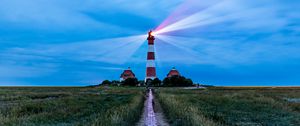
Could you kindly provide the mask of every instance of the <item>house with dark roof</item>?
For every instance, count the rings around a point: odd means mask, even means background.
[[[169,72],[167,75],[168,79],[169,78],[173,76],[181,76],[178,70],[174,69],[176,68],[174,66]]]
[[[122,74],[120,76],[120,81],[123,81],[129,78],[135,78],[135,74],[133,72],[130,68],[129,66],[128,69],[124,70]]]

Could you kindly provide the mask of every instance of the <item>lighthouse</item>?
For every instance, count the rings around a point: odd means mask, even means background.
[[[147,37],[148,43],[148,48],[147,57],[146,72],[145,82],[148,83],[148,81],[150,81],[156,78],[156,74],[155,61],[154,43],[155,38],[152,31],[149,31],[148,34],[148,39]]]

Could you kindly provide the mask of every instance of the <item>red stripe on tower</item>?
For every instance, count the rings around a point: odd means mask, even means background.
[[[150,77],[156,77],[156,71],[155,67],[147,67],[147,76]]]
[[[147,60],[155,60],[155,57],[154,52],[148,52],[147,56]]]
[[[152,80],[157,77],[156,76],[155,59],[154,44],[155,37],[152,35],[152,31],[151,30],[148,34],[148,39],[147,37],[148,43],[148,51],[147,55],[146,76],[145,81],[147,81],[147,79],[152,79]]]

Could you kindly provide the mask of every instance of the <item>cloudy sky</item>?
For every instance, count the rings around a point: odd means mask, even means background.
[[[96,84],[105,79],[118,80],[122,71],[130,66],[140,80],[144,80],[145,72],[147,47],[146,36],[148,30],[153,29],[157,33],[155,43],[157,62],[156,60],[158,78],[163,79],[172,67],[176,67],[182,75],[192,79],[197,83],[217,85],[268,86],[272,85],[285,86],[300,86],[300,1],[296,0],[213,0],[208,2],[204,0],[151,0],[146,1],[138,0],[112,0],[108,1],[92,0],[28,0],[24,1],[18,0],[0,0],[0,86],[21,86],[25,85],[54,86],[58,85],[65,86],[75,86]]]

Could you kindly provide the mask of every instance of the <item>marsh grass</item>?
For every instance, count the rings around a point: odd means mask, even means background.
[[[172,89],[168,88],[157,89],[156,94],[168,118],[171,125],[201,126],[226,125],[271,125],[269,126],[278,125],[282,126],[295,125],[300,125],[300,118],[299,103],[289,102],[285,98],[300,98],[300,88],[254,88],[211,88],[203,90],[187,90],[175,88]]]
[[[113,125],[119,125],[130,126],[135,124],[139,119],[142,112],[144,97],[143,89],[137,88],[125,88],[111,87],[107,89],[101,88],[90,88],[68,87],[35,87],[37,88],[29,87],[0,87],[0,125],[73,125],[98,125],[102,126]]]

